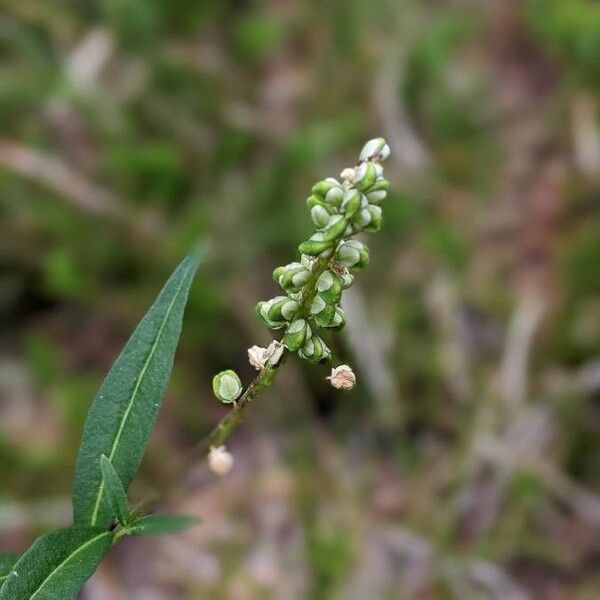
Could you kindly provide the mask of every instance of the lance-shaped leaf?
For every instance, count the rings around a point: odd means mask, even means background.
[[[13,566],[0,589],[0,600],[56,600],[73,598],[92,574],[110,546],[114,534],[102,528],[72,527],[57,530],[38,538]]]
[[[100,461],[105,492],[114,515],[122,526],[126,527],[132,523],[134,519],[130,509],[126,493],[122,484],[117,474],[112,465],[106,456],[102,455]]]
[[[19,555],[15,554],[0,554],[0,588],[4,581],[12,570],[14,565],[17,561],[19,559]]]
[[[76,524],[92,526],[108,526],[112,519],[112,511],[105,495],[101,471],[98,467],[100,456],[105,453],[126,490],[139,466],[171,373],[176,347],[180,336],[183,313],[191,283],[198,263],[198,256],[191,256],[182,261],[165,285],[155,302],[139,324],[107,375],[88,413],[77,460],[73,494],[74,517]]]
[[[129,527],[128,532],[132,535],[146,535],[175,533],[201,522],[196,517],[168,514],[152,514],[137,519],[133,525]]]

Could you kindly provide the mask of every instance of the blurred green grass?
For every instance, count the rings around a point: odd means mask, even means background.
[[[360,383],[355,393],[340,398],[323,384],[324,371],[293,363],[280,387],[249,417],[235,443],[241,463],[232,482],[206,483],[188,497],[221,524],[191,540],[187,553],[205,557],[205,572],[152,573],[150,586],[164,597],[262,598],[288,590],[288,597],[353,598],[364,590],[376,597],[505,597],[507,580],[532,597],[585,598],[597,595],[598,488],[598,354],[600,350],[599,108],[600,6],[594,1],[501,3],[385,1],[262,2],[102,0],[98,2],[6,0],[0,24],[0,324],[0,518],[0,547],[16,551],[51,521],[69,518],[60,501],[68,495],[75,452],[87,406],[108,365],[174,264],[198,238],[207,244],[210,254],[193,287],[174,379],[134,499],[138,500],[168,479],[169,468],[222,414],[210,393],[211,374],[229,366],[250,377],[244,349],[270,338],[253,319],[253,303],[275,292],[270,270],[290,260],[310,226],[304,202],[312,183],[352,163],[364,139],[381,134],[389,138],[394,154],[387,169],[394,190],[386,201],[384,230],[372,240],[372,259],[352,304],[353,330],[333,343],[340,358],[357,365]],[[113,597],[139,589],[134,577],[115,560],[94,581],[116,581]],[[502,570],[494,584],[478,582],[477,559]],[[510,387],[514,375],[527,381],[524,399]],[[207,557],[212,556],[222,568],[212,577]],[[132,561],[142,548],[132,545],[123,550]],[[545,313],[537,322],[530,300]],[[510,357],[525,352],[515,371]]]

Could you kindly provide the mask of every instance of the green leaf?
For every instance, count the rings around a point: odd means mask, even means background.
[[[0,591],[0,600],[57,600],[73,598],[92,574],[110,546],[114,534],[99,527],[90,528],[84,527],[72,527],[56,530],[38,538],[13,566]]]
[[[199,519],[195,517],[179,515],[165,514],[154,514],[139,518],[133,525],[128,528],[128,532],[133,535],[145,535],[174,533],[182,530],[199,523]]]
[[[176,347],[180,336],[183,313],[191,284],[199,259],[197,255],[185,258],[167,282],[153,305],[139,324],[107,375],[88,413],[77,460],[73,494],[74,518],[76,524],[107,527],[112,521],[112,511],[105,496],[102,475],[98,462],[102,454],[107,455],[126,491],[139,466],[171,373]]]
[[[17,561],[19,559],[19,555],[15,554],[0,554],[0,587],[11,571],[14,565]]]
[[[101,457],[100,462],[105,492],[113,512],[120,524],[126,527],[131,524],[134,520],[130,509],[126,493],[121,481],[108,458],[103,454]]]

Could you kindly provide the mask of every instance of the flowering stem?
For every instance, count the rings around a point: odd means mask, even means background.
[[[211,447],[217,447],[223,444],[241,420],[242,414],[245,408],[272,383],[279,368],[285,362],[283,357],[276,367],[267,366],[263,369],[259,373],[246,389],[242,395],[232,408],[206,437],[200,444],[199,449],[201,454],[207,454]]]
[[[207,436],[197,445],[189,456],[172,470],[168,484],[163,486],[163,492],[159,492],[143,503],[143,507],[153,506],[160,502],[175,501],[182,492],[180,484],[184,476],[192,465],[196,464],[198,455],[207,456],[211,448],[216,448],[224,444],[241,420],[243,412],[248,405],[267,388],[271,385],[279,369],[285,361],[288,350],[284,350],[284,354],[276,366],[268,366],[262,369],[246,389],[230,411],[226,414]],[[141,510],[142,504],[136,509]]]
[[[324,330],[339,330],[346,324],[346,316],[340,304],[342,292],[353,284],[355,274],[369,263],[369,251],[365,243],[350,239],[360,232],[374,233],[381,227],[382,205],[390,183],[384,178],[381,163],[391,152],[383,137],[368,141],[360,152],[358,164],[353,168],[345,168],[340,175],[341,181],[331,177],[316,183],[306,201],[317,232],[298,246],[300,261],[277,267],[272,276],[285,294],[256,304],[257,315],[270,329],[284,329],[284,336],[266,349],[255,346],[249,349],[250,363],[261,370],[244,391],[237,373],[230,369],[217,373],[213,379],[213,390],[217,399],[224,403],[233,404],[230,410],[192,452],[190,459],[195,463],[199,455],[208,455],[210,470],[222,476],[230,470],[233,459],[223,446],[242,419],[245,408],[271,385],[288,354],[297,352],[300,358],[316,364],[323,364],[331,359],[331,352],[319,334]],[[345,364],[334,368],[328,378],[333,388],[351,390],[356,380],[351,368]],[[174,482],[179,481],[187,469],[172,468]],[[171,498],[178,485],[164,487]]]
[[[225,450],[222,446],[240,421],[245,408],[272,383],[279,368],[289,352],[297,352],[300,358],[316,364],[322,364],[331,360],[331,352],[321,336],[322,330],[339,330],[346,324],[346,316],[340,304],[343,291],[352,285],[355,274],[369,263],[369,249],[364,243],[350,238],[361,232],[376,232],[381,228],[382,211],[381,204],[387,195],[389,183],[383,176],[383,168],[380,163],[390,154],[390,148],[382,137],[368,141],[362,148],[357,165],[343,170],[340,175],[341,181],[331,177],[314,184],[306,201],[316,232],[298,246],[300,261],[277,267],[273,272],[273,277],[284,293],[266,301],[260,301],[256,307],[257,316],[271,329],[284,329],[285,333],[279,342],[273,342],[266,350],[255,346],[249,349],[250,363],[261,371],[244,392],[238,374],[229,369],[216,374],[213,379],[213,389],[217,400],[234,406],[200,444],[200,453],[209,452],[209,463],[214,472],[224,474],[231,466],[231,456],[224,462],[218,462],[217,457],[223,457]],[[356,378],[348,366],[349,373],[333,369],[330,384],[338,389],[352,389]]]
[[[172,484],[163,486],[164,492],[155,494],[153,498],[147,499],[143,504],[146,507],[154,505],[161,501],[174,501],[181,491],[177,483],[182,481],[182,477],[197,460],[198,455],[204,456],[208,454],[211,448],[215,448],[223,445],[241,421],[244,411],[248,405],[271,385],[277,373],[286,360],[289,351],[284,346],[284,352],[277,364],[265,366],[248,386],[231,409],[202,441],[195,447],[190,456],[179,465],[173,468],[169,480]],[[310,311],[310,305],[314,298],[315,293],[313,291],[317,280],[328,267],[331,259],[320,257],[313,263],[309,280],[311,285],[307,286],[306,292],[301,301],[299,310],[304,314],[308,315]],[[140,512],[142,505],[135,508]]]
[[[260,371],[231,409],[202,441],[199,446],[200,455],[208,453],[211,447],[217,447],[225,443],[230,435],[241,420],[243,411],[252,401],[271,385],[279,369],[285,361],[288,351],[284,348],[284,354],[276,366],[267,366]],[[314,262],[306,290],[299,307],[299,314],[305,317],[310,314],[310,306],[316,294],[316,282],[327,269],[331,259],[321,257]]]

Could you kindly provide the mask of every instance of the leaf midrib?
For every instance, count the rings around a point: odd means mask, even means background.
[[[38,587],[33,593],[28,600],[33,600],[39,593],[50,579],[67,563],[76,555],[90,545],[104,536],[113,534],[110,532],[103,532],[92,538],[80,546],[74,551],[67,556],[59,565],[57,565]]]
[[[145,374],[158,345],[159,340],[162,334],[176,300],[180,293],[189,271],[189,266],[182,277],[177,289],[168,307],[158,332],[142,369],[136,381],[136,383],[126,410],[123,415],[120,425],[108,456],[109,461],[112,463],[121,435],[134,403],[142,381]],[[101,480],[98,490],[90,525],[95,526],[98,515],[100,504],[104,490],[104,481]]]

